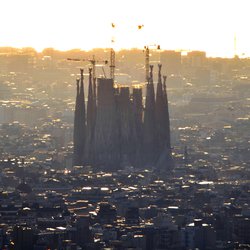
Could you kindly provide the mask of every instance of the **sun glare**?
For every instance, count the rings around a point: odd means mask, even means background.
[[[0,2],[2,13],[0,17],[1,27],[0,46],[26,47],[31,46],[39,51],[46,47],[52,47],[62,50],[66,50],[74,48],[89,49],[97,47],[108,47],[112,45],[115,49],[141,47],[148,44],[160,44],[163,49],[203,50],[212,56],[233,56],[235,48],[234,39],[236,33],[237,39],[237,53],[250,55],[250,38],[247,31],[247,27],[250,18],[247,12],[250,6],[249,1],[224,0],[216,1],[179,0],[175,1],[169,0],[145,1],[139,0],[118,1],[112,0],[100,1],[96,0],[90,1],[82,1],[78,0],[68,1],[64,0],[58,1],[40,0],[36,1],[28,0],[12,0]],[[112,28],[111,23],[115,23],[115,28]],[[112,38],[115,42],[111,45]],[[138,25],[142,25],[139,30]]]

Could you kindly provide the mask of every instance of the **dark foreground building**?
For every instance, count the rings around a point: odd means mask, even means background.
[[[89,165],[101,167],[105,167],[105,169],[114,170],[125,166],[146,167],[155,167],[162,170],[173,168],[173,160],[171,155],[170,134],[170,129],[167,94],[166,87],[166,77],[163,77],[164,81],[162,83],[161,68],[159,64],[157,89],[155,94],[153,79],[153,66],[150,67],[150,76],[146,88],[146,93],[145,106],[143,103],[142,88],[133,88],[132,93],[130,93],[129,87],[122,87],[114,88],[113,79],[101,78],[97,79],[97,91],[95,81],[92,83],[92,73],[90,68],[89,75],[89,84],[87,110],[87,115],[85,115],[85,108],[83,78],[83,72],[81,69],[81,78],[77,82],[77,88],[74,127],[74,165]]]

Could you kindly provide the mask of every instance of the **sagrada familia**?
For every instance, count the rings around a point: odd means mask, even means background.
[[[170,127],[167,92],[166,87],[166,76],[161,77],[161,63],[158,66],[158,81],[155,95],[153,80],[153,65],[150,66],[150,75],[146,87],[146,94],[145,103],[143,100],[142,88],[134,87],[130,93],[129,87],[114,87],[113,79],[102,78],[98,78],[96,83],[92,76],[92,68],[89,69],[88,101],[85,105],[84,82],[83,71],[81,68],[81,77],[77,81],[77,90],[75,107],[74,128],[74,149],[73,164],[81,166],[90,165],[94,167],[102,167],[108,170],[116,170],[126,166],[133,166],[137,168],[155,168],[161,170],[167,170],[172,169],[174,164],[171,151],[170,136]]]

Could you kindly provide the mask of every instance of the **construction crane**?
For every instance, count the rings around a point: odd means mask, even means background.
[[[78,61],[76,62],[83,61],[87,61],[91,63],[92,65],[93,72],[92,77],[94,82],[96,78],[96,63],[104,63],[106,65],[108,64],[108,60],[95,60],[95,58],[94,54],[92,59],[87,59],[71,58],[67,58],[67,60],[74,61]],[[106,77],[104,70],[103,69],[104,75]]]
[[[160,45],[159,45],[153,44],[155,45],[148,45],[144,46],[145,58],[145,79],[147,83],[149,79],[149,59],[150,55],[149,51],[149,47],[156,48],[158,50],[160,50]]]
[[[144,48],[143,52],[145,52],[145,79],[147,83],[149,80],[149,71],[150,65],[149,67],[150,57],[150,48],[154,48],[155,49],[160,50],[160,45],[152,44],[153,45],[148,45],[144,46]],[[144,25],[142,24],[138,25],[137,26],[137,30],[142,30],[144,27]]]
[[[114,47],[115,40],[115,36],[113,34],[111,40],[110,57],[110,78],[114,80],[115,78],[115,51],[113,47]],[[142,24],[139,25],[137,25],[137,29],[140,30],[145,26]],[[116,28],[116,24],[115,23],[111,23],[112,31]]]
[[[114,42],[115,44],[115,39],[113,35],[111,41],[110,56],[110,78],[114,80],[115,64],[115,51],[113,47]],[[115,27],[115,25],[113,22],[111,25],[112,29],[116,28]]]
[[[113,48],[111,48],[110,51],[110,78],[114,80],[115,63],[115,52]]]

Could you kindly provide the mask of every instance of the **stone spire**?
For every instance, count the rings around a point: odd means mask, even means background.
[[[142,93],[142,89],[140,88],[134,88],[133,91],[132,113],[134,126],[133,127],[134,131],[133,132],[133,145],[131,145],[133,148],[134,152],[132,164],[134,164],[134,166],[139,167],[142,165],[142,153],[143,147],[142,149],[143,137],[143,121],[142,123],[143,116],[143,112]]]
[[[74,133],[73,137],[74,147],[73,164],[76,165],[81,165],[81,153],[79,136],[79,132],[81,124],[80,125],[79,114],[80,107],[79,102],[79,94],[80,96],[79,88],[79,84],[80,80],[78,78],[76,81],[77,87],[76,100],[75,104],[74,121]]]
[[[166,133],[167,129],[166,128],[166,122],[165,124],[166,117],[164,117],[165,113],[165,108],[166,108],[163,90],[162,82],[161,71],[162,65],[160,64],[158,64],[158,80],[156,96],[156,103],[155,107],[156,111],[156,116],[157,136],[157,140],[159,152],[162,152],[166,143],[167,138],[168,140]]]
[[[93,160],[93,141],[95,122],[95,101],[93,92],[92,79],[92,68],[89,68],[89,81],[88,94],[87,113],[87,120],[86,135],[85,154],[85,161],[90,164]]]
[[[169,113],[168,100],[166,84],[167,76],[163,76],[164,81],[163,84],[163,93],[165,106],[164,113],[164,126],[165,126],[167,131],[166,132],[166,139],[167,147],[171,148],[171,144],[170,131],[170,122]]]
[[[93,123],[95,124],[96,117],[97,107],[97,96],[96,89],[97,91],[96,80],[97,80],[95,76],[93,79],[93,105],[94,103],[93,112],[93,121],[94,119]]]
[[[143,158],[145,159],[145,163],[152,166],[155,164],[156,158],[157,147],[156,138],[155,114],[155,98],[153,80],[153,65],[150,65],[150,77],[147,85],[146,92],[145,111],[144,115],[143,134]]]
[[[162,171],[169,170],[173,169],[174,165],[174,162],[172,156],[171,144],[170,137],[170,122],[169,117],[168,102],[166,86],[166,81],[167,77],[165,76],[163,76],[164,81],[163,86],[163,87],[164,107],[162,116],[163,118],[161,122],[162,122],[162,127],[165,128],[165,131],[163,135],[164,137],[163,143],[164,143],[162,152],[161,153],[157,163],[157,168],[161,170]]]
[[[83,73],[83,69],[80,69],[81,76],[80,81],[79,101],[79,120],[80,126],[78,134],[79,135],[80,145],[81,154],[82,164],[83,164],[84,149],[86,138],[86,126],[85,109],[85,104],[84,87],[84,81],[83,83],[84,78]]]

